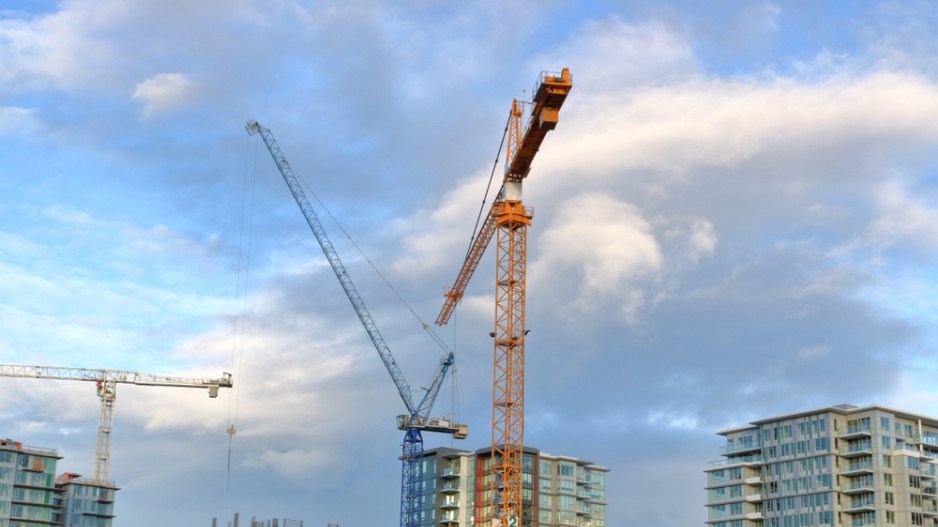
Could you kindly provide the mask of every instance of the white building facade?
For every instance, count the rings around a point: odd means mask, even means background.
[[[727,441],[721,449],[722,458],[706,468],[708,524],[713,527],[875,527],[938,526],[938,507],[936,503],[936,475],[938,471],[938,419],[874,405],[862,407],[842,405],[761,420],[743,426],[718,432]]]

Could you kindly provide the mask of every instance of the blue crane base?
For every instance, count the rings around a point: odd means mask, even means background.
[[[402,449],[402,478],[401,501],[401,512],[400,523],[401,527],[420,527],[422,521],[421,492],[422,470],[422,461],[424,450],[421,432],[417,429],[406,429]]]

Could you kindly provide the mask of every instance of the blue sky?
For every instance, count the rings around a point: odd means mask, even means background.
[[[122,525],[204,524],[234,514],[296,518],[311,524],[390,525],[397,522],[400,436],[392,422],[403,406],[263,145],[243,131],[249,117],[271,128],[293,165],[424,320],[433,320],[461,262],[512,98],[525,96],[541,70],[572,69],[575,89],[535,161],[524,197],[536,214],[529,240],[526,442],[549,453],[586,458],[608,467],[608,525],[681,527],[705,522],[704,467],[719,456],[718,430],[767,416],[836,404],[882,404],[938,416],[934,372],[938,198],[938,70],[935,11],[929,1],[837,2],[697,1],[543,2],[314,2],[73,0],[65,2],[6,2],[0,19],[0,363],[123,369],[188,376],[234,371],[237,389],[215,400],[183,390],[120,387],[110,473],[122,488],[116,508]],[[0,379],[0,436],[61,450],[64,470],[91,474],[98,407],[90,385]],[[458,397],[448,393],[439,407],[472,426],[466,442],[427,436],[428,446],[482,447],[490,440],[492,255],[481,264],[453,325],[439,332],[457,351]],[[441,352],[338,231],[326,222],[339,251],[413,387],[429,380]],[[226,426],[238,422],[228,489]]]

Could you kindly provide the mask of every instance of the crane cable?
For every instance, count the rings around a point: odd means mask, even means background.
[[[298,181],[316,201],[322,209],[330,218],[340,231],[342,232],[352,245],[370,266],[373,270],[420,324],[422,328],[441,349],[448,353],[452,351],[449,347],[435,331],[416,312],[391,283],[376,265],[356,242],[308,184],[303,180],[301,176],[296,175]]]
[[[510,112],[503,131],[503,135],[500,142],[490,175],[486,189],[473,230],[463,265],[469,260],[472,249],[479,232],[479,224],[485,212],[485,208],[494,177],[506,139],[511,120],[511,114]],[[501,187],[498,194],[501,195]]]
[[[463,265],[469,260],[472,250],[479,232],[479,225],[484,214],[495,173],[506,141],[507,135],[511,121],[512,115],[509,113],[497,151],[490,174],[486,188],[472,232]],[[457,382],[457,370],[454,363],[451,376],[452,396],[451,404],[455,409],[453,418],[454,422],[458,422],[459,404]],[[453,349],[456,349],[456,331],[458,324],[458,314],[454,312],[453,331]],[[503,184],[498,193],[500,196],[504,184]],[[451,441],[455,440],[451,436]]]
[[[226,475],[226,493],[230,488],[230,479],[233,438],[237,431],[244,347],[247,303],[247,294],[250,270],[250,256],[252,245],[254,198],[255,198],[257,163],[257,145],[255,145],[250,181],[251,185],[250,191],[251,197],[249,208],[247,204],[248,192],[248,168],[250,160],[250,143],[248,137],[245,148],[245,164],[243,180],[241,219],[239,233],[239,244],[237,266],[237,279],[235,301],[236,309],[240,306],[240,314],[236,316],[232,330],[232,348],[231,352],[232,370],[237,370],[236,378],[239,380],[234,385],[235,397],[229,398],[228,419],[228,426],[226,430],[229,436]],[[247,243],[247,254],[244,256],[245,221],[246,217],[248,222]],[[242,260],[244,260],[244,289],[241,288]],[[237,364],[235,366],[235,353],[236,347],[238,351]],[[234,407],[234,418],[232,421],[232,403]]]

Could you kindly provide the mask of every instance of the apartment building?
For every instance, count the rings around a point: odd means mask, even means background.
[[[58,462],[61,458],[55,450],[28,446],[10,439],[0,440],[0,527],[46,527],[52,525],[61,525],[67,527],[112,527],[114,495],[117,489],[113,484],[80,479],[79,475],[67,473],[59,477],[55,476]]]
[[[936,500],[936,480],[938,465],[938,419],[875,405],[861,407],[841,405],[765,419],[717,433],[725,438],[720,460],[711,462],[706,470],[708,523],[712,527],[874,527],[938,526],[938,504]]]
[[[115,494],[118,489],[113,483],[97,481],[82,478],[79,474],[66,473],[56,478],[56,485],[59,492],[59,501],[67,527],[111,527],[115,516],[114,511],[114,502]]]
[[[608,469],[590,462],[567,456],[555,456],[526,446],[523,450],[523,501],[522,527],[605,527],[605,479]],[[459,527],[491,527],[492,463],[490,448],[484,448],[473,452],[447,448],[438,448],[425,452],[422,492],[423,527]]]

